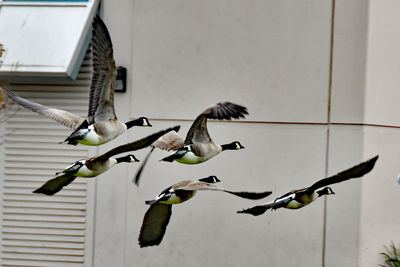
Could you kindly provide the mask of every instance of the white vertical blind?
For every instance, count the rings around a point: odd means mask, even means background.
[[[4,163],[2,207],[2,235],[1,260],[2,266],[89,266],[88,255],[90,239],[87,232],[91,219],[87,214],[93,214],[88,211],[91,202],[87,193],[88,189],[87,180],[79,178],[54,196],[47,196],[40,194],[33,194],[32,191],[39,187],[46,181],[55,176],[55,172],[62,170],[71,163],[88,155],[89,151],[88,147],[59,144],[71,131],[55,122],[21,107],[17,114],[9,119],[6,124],[6,129],[9,133],[5,138],[3,154]],[[11,88],[21,96],[42,104],[67,110],[82,116],[86,116],[87,110],[91,72],[91,61],[88,55],[81,67],[78,77],[75,81],[64,82],[60,84],[43,83],[39,84],[11,84]]]

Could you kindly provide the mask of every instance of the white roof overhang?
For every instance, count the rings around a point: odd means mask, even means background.
[[[53,1],[0,0],[0,80],[18,80],[23,79],[64,78],[75,79],[89,44],[91,36],[90,28],[94,16],[98,8],[99,0],[75,0],[62,2],[57,0]]]

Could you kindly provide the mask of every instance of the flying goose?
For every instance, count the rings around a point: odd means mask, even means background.
[[[221,102],[205,110],[196,118],[188,132],[184,140],[180,135],[173,131],[163,136],[151,145],[152,149],[148,154],[139,169],[134,179],[134,183],[138,184],[141,173],[151,153],[153,152],[154,148],[157,148],[168,151],[175,150],[170,156],[161,159],[161,161],[173,162],[174,160],[180,163],[189,164],[196,164],[204,162],[215,156],[221,152],[227,150],[237,150],[245,148],[237,140],[228,144],[219,145],[214,143],[209,134],[207,128],[207,119],[227,120],[243,118],[248,114],[246,107],[229,102]]]
[[[178,131],[180,126],[175,126],[175,127],[160,131],[139,140],[126,144],[122,145],[110,150],[102,155],[85,160],[79,160],[69,166],[61,172],[56,173],[57,177],[49,180],[39,188],[32,192],[37,193],[42,193],[48,195],[52,195],[60,191],[63,187],[68,185],[78,177],[86,177],[84,178],[94,177],[106,171],[115,165],[122,162],[139,162],[134,155],[129,155],[121,157],[115,158],[112,156],[125,152],[138,150],[147,147],[159,137],[171,130]]]
[[[372,170],[379,156],[376,156],[351,168],[330,177],[320,180],[309,187],[291,191],[278,198],[274,201],[252,207],[238,212],[239,213],[248,213],[257,216],[262,214],[269,209],[287,208],[288,209],[299,209],[309,204],[321,196],[335,194],[330,187],[325,187],[325,186],[345,181],[354,178],[359,178],[366,174]],[[324,188],[318,191],[315,190],[324,187]]]
[[[257,193],[253,192],[235,192],[216,187],[213,183],[221,182],[215,175],[197,180],[185,180],[175,184],[162,191],[154,200],[146,201],[146,204],[151,205],[145,214],[138,239],[140,247],[146,247],[160,244],[164,235],[172,213],[172,205],[184,202],[188,200],[194,196],[197,190],[210,190],[226,192],[240,197],[254,200],[263,198],[271,194],[271,191]]]
[[[116,69],[113,57],[113,51],[111,39],[108,31],[104,23],[100,17],[96,16],[93,23],[92,38],[93,70],[93,74],[90,87],[90,94],[87,119],[63,110],[47,107],[42,105],[25,99],[16,95],[11,91],[4,87],[4,91],[10,99],[18,104],[43,116],[54,120],[69,128],[75,131],[63,142],[74,145],[78,143],[86,145],[100,145],[109,142],[133,126],[151,126],[147,118],[143,117],[123,123],[117,119],[114,107],[114,85],[116,78]]]

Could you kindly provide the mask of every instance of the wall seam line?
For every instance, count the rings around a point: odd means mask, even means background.
[[[328,177],[329,162],[330,142],[330,136],[331,114],[332,88],[333,82],[333,59],[334,37],[335,11],[335,4],[336,4],[335,0],[332,0],[331,13],[331,19],[330,40],[329,63],[329,75],[328,92],[327,115],[327,125],[326,146],[325,169],[325,176]],[[325,267],[326,253],[326,244],[327,222],[327,198],[328,197],[324,196],[323,215],[323,222],[322,245],[322,267]]]
[[[389,128],[400,129],[400,126],[387,124],[363,123],[331,122],[313,122],[291,121],[255,121],[241,120],[233,121],[219,120],[215,120],[209,119],[208,122],[228,123],[249,124],[260,124],[283,125],[298,125],[321,126],[361,126],[368,127],[385,128]],[[193,119],[167,118],[153,118],[149,117],[149,120],[155,121],[176,122],[192,122],[195,120]]]

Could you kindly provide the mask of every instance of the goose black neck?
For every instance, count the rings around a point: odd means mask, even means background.
[[[217,183],[222,181],[220,180],[215,176],[213,175],[208,177],[200,179],[199,180],[199,181],[209,183]]]
[[[128,129],[134,126],[138,126],[142,125],[142,119],[140,118],[138,119],[132,120],[125,123],[125,125],[126,125]]]
[[[316,192],[318,195],[318,197],[320,197],[324,195],[329,195],[328,190],[325,188]]]
[[[237,148],[237,147],[235,143],[231,143],[229,144],[225,144],[221,145],[222,149],[222,151],[227,150],[236,150]]]
[[[122,156],[124,157],[120,157],[116,158],[117,164],[123,162],[130,162],[131,160],[130,156]]]

